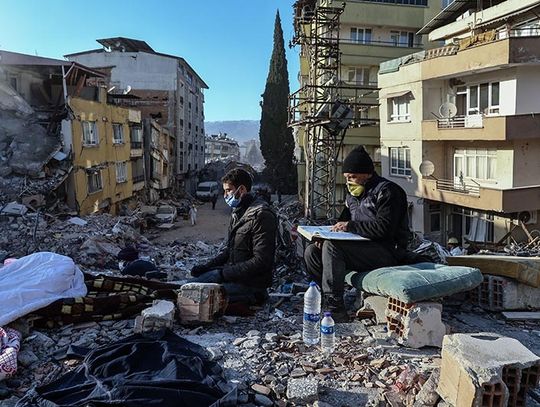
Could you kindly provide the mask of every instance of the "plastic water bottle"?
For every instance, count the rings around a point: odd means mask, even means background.
[[[321,322],[320,328],[321,336],[321,348],[324,353],[331,353],[334,351],[335,343],[335,327],[334,329],[335,324],[330,312],[325,312],[324,317]]]
[[[315,282],[311,282],[309,287],[304,296],[304,306],[303,329],[303,342],[307,345],[316,345],[319,341],[319,325],[321,309],[321,294],[317,285]]]

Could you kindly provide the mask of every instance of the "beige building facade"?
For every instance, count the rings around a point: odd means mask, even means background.
[[[382,64],[379,76],[381,107],[381,151],[383,175],[401,185],[408,194],[412,230],[443,243],[450,237],[456,237],[463,242],[498,242],[521,218],[529,229],[538,227],[537,217],[540,206],[540,136],[538,132],[540,100],[537,96],[540,89],[540,33],[534,11],[539,1],[517,2],[510,0],[472,13],[465,5],[451,5],[420,32],[430,33],[430,40],[446,42],[445,46],[418,53]],[[484,23],[471,31],[472,21],[479,21],[478,14],[482,14]]]

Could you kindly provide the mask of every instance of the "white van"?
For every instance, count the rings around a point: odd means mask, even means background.
[[[217,198],[219,194],[219,184],[214,181],[203,182],[199,183],[196,191],[196,195],[197,199],[204,201],[211,201],[215,197]]]

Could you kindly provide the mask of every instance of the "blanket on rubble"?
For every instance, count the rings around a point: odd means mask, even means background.
[[[50,252],[39,252],[18,259],[0,269],[0,326],[6,325],[15,320],[50,304],[58,299],[85,296],[87,291],[83,281],[83,275],[80,269],[76,266],[71,258]]]
[[[31,390],[17,405],[23,407],[36,406],[40,407],[113,406],[133,407],[138,406],[180,407],[205,406],[220,407],[235,406],[237,401],[237,389],[226,382],[222,374],[222,370],[217,363],[209,361],[203,348],[186,340],[167,330],[153,333],[151,336],[133,335],[111,344],[100,347],[91,351],[78,368],[65,374],[53,382]]]
[[[93,275],[84,273],[84,282],[89,291],[85,297],[68,298],[59,300],[33,313],[41,318],[33,322],[35,327],[50,328],[67,324],[94,321],[95,322],[128,318],[139,313],[157,299],[165,299],[176,301],[176,290],[182,286],[176,284],[159,282],[136,277],[117,277],[101,275]]]

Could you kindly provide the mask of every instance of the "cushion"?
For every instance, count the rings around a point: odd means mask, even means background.
[[[359,289],[374,294],[397,299],[407,304],[446,296],[473,289],[481,283],[483,279],[481,272],[476,268],[461,266],[452,266],[430,263],[420,263],[416,264],[381,268],[365,273],[351,272],[346,277],[346,282]]]

